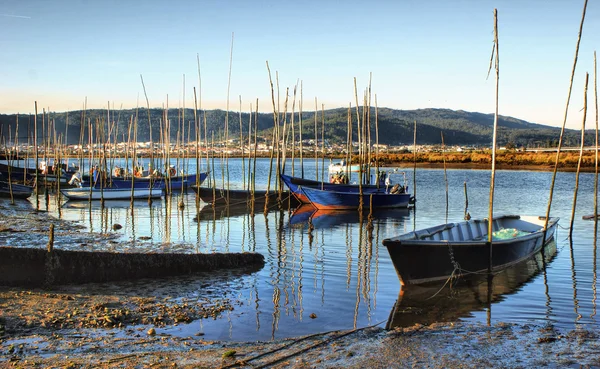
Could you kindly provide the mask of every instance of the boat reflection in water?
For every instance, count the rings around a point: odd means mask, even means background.
[[[334,228],[348,224],[367,223],[369,220],[369,214],[368,210],[362,213],[355,210],[318,210],[311,205],[306,204],[295,209],[290,218],[290,225],[295,226],[310,223],[316,229],[321,229]],[[405,208],[399,208],[397,209],[389,209],[373,210],[371,214],[372,218],[377,220],[394,219],[401,219],[409,216],[409,209]]]
[[[477,276],[461,277],[448,282],[438,282],[430,284],[416,285],[403,285],[385,328],[408,327],[418,324],[428,325],[439,322],[451,322],[461,318],[469,317],[473,311],[480,311],[490,307],[491,303],[501,301],[508,295],[518,292],[525,284],[531,281],[544,270],[556,255],[556,241],[552,240],[542,250],[523,262],[516,264],[493,275],[481,274]]]

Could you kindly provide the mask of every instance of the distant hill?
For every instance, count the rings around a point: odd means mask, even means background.
[[[442,109],[399,110],[379,107],[378,114],[379,143],[391,145],[412,144],[414,122],[417,121],[417,144],[440,144],[442,131],[446,145],[491,145],[494,116],[490,114]],[[82,111],[50,113],[44,117],[38,114],[38,141],[41,142],[43,136],[60,138],[63,143],[66,135],[68,144],[78,144],[82,137],[84,143],[89,142],[89,131],[92,126],[94,142],[99,136],[108,137],[109,127],[107,110],[87,110],[84,117]],[[545,147],[557,145],[561,128],[532,123],[512,117],[499,116],[498,145],[510,144],[520,147]],[[348,108],[326,110],[323,117],[318,113],[317,118],[319,138],[321,140],[321,121],[325,122],[325,138],[331,142],[345,143],[347,135]],[[195,141],[196,134],[193,109],[172,109],[167,112],[170,123],[170,139],[173,144],[183,133],[185,140]],[[200,124],[200,137],[204,139],[204,119],[210,142],[213,136],[216,142],[224,137],[226,114],[223,110],[197,111]],[[118,141],[133,139],[133,122],[136,115],[136,109],[110,111],[110,121],[115,123],[111,136],[116,132]],[[252,133],[256,123],[259,136],[270,140],[273,126],[273,113],[259,113],[256,118],[252,113]],[[17,115],[0,115],[0,132],[3,136],[2,143],[14,137],[17,130]],[[149,109],[153,141],[159,142],[166,115],[162,109]],[[34,122],[33,115],[20,115],[18,133],[20,143],[32,141]],[[150,141],[150,134],[147,109],[138,109],[137,114],[137,141]],[[302,116],[303,128],[303,139],[314,139],[315,112],[304,112]],[[240,112],[230,112],[228,116],[228,133],[230,139],[240,139]],[[571,146],[579,145],[580,131],[566,130],[564,145]],[[370,108],[371,140],[375,144],[375,108]],[[243,134],[247,137],[250,114],[242,112],[241,117]],[[351,109],[354,141],[357,129],[356,109]],[[593,132],[589,130],[586,134],[586,144],[591,145],[595,142]],[[299,115],[295,113],[295,135],[299,138]],[[47,134],[49,120],[52,134]],[[288,113],[287,122],[291,123],[291,117]],[[361,117],[366,116],[361,109]]]

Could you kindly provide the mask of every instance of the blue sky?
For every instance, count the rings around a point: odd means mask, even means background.
[[[4,32],[0,33],[0,113],[32,113],[34,104],[55,111],[81,109],[86,98],[88,108],[106,108],[108,103],[117,108],[132,108],[145,103],[140,74],[144,79],[151,107],[168,106],[175,109],[183,104],[183,80],[185,75],[185,107],[193,107],[193,87],[198,88],[197,54],[202,76],[201,101],[203,108],[226,108],[230,52],[233,33],[233,58],[229,104],[230,110],[238,111],[241,97],[243,111],[248,111],[258,97],[260,112],[273,111],[266,65],[268,60],[274,80],[278,74],[282,111],[286,87],[290,89],[290,102],[294,86],[300,80],[303,86],[304,110],[314,110],[315,98],[327,109],[354,105],[354,80],[356,76],[360,97],[367,86],[372,72],[372,93],[377,95],[378,106],[400,109],[441,108],[492,113],[495,103],[493,75],[486,79],[493,38],[493,9],[498,8],[500,47],[500,113],[538,123],[561,126],[584,0],[510,1],[465,0],[447,1],[223,1],[198,0],[182,1],[68,1],[5,0],[0,3],[0,23]],[[569,128],[580,129],[585,71],[590,73],[588,128],[593,126],[593,52],[598,47],[600,4],[591,1],[588,6],[568,123]]]

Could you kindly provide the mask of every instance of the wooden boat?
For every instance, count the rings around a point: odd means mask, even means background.
[[[152,177],[148,176],[144,177],[135,177],[134,181],[133,181],[135,188],[149,187],[151,182],[155,188],[163,188],[168,192],[181,190],[182,189],[186,189],[191,185],[195,185],[198,177],[201,185],[208,176],[208,172],[201,172],[198,176],[195,174],[176,176],[170,178],[162,177]],[[105,186],[111,188],[131,188],[132,181],[131,177],[113,177],[104,179]],[[84,176],[83,183],[87,183],[89,188],[90,176]],[[95,187],[99,187],[97,183]]]
[[[66,184],[69,179],[74,172],[65,164],[61,164],[61,175],[57,176],[58,169],[56,172],[53,166],[46,167],[44,163],[45,170],[40,169],[20,167],[6,164],[4,163],[0,163],[0,173],[2,173],[4,177],[7,177],[10,170],[12,180],[22,181],[23,179],[28,182],[35,181],[36,172],[38,172],[38,179],[40,184],[48,183],[49,184],[54,184],[59,180],[61,184]]]
[[[524,261],[513,265],[491,276],[487,273],[469,278],[461,278],[447,284],[443,281],[436,283],[417,285],[403,285],[386,325],[386,329],[392,329],[398,327],[411,327],[418,323],[425,326],[440,322],[453,322],[461,318],[472,316],[473,312],[489,309],[491,303],[498,302],[521,289],[541,274],[544,270],[556,257],[556,241],[552,240],[543,249]]]
[[[0,197],[5,198],[11,198],[11,190],[12,192],[12,198],[19,199],[27,199],[32,195],[33,191],[33,187],[14,183],[10,183],[5,181],[0,181]]]
[[[251,202],[252,198],[251,192],[247,190],[233,189],[225,189],[196,186],[192,185],[191,187],[197,194],[203,202],[221,205],[225,204],[232,205],[245,204]],[[268,198],[269,204],[278,204],[279,194],[278,192],[273,190],[269,191],[268,196],[266,190],[256,190],[254,193],[254,201],[255,205],[264,205]],[[281,194],[282,205],[284,205],[288,208],[294,208],[300,205],[299,201],[287,191],[283,191]]]
[[[109,188],[101,189],[85,187],[80,188],[60,189],[61,194],[70,200],[99,200],[103,198],[105,200],[127,200],[132,198],[132,188]],[[161,198],[163,192],[161,189],[145,188],[135,188],[133,191],[133,198],[136,199]]]
[[[104,182],[99,181],[94,184],[94,188],[97,189],[103,188],[106,189],[127,189],[131,190],[132,186],[136,189],[150,188],[150,184],[152,184],[152,188],[159,191],[165,189],[165,183],[162,181],[137,181],[137,179],[132,182],[131,179],[123,179],[113,180],[109,179]],[[89,189],[91,182],[82,182],[80,187]]]
[[[337,184],[318,181],[285,175],[281,174],[280,176],[281,180],[289,189],[296,198],[301,202],[308,205],[311,201],[297,188],[300,186],[316,188],[324,190],[328,190],[359,193],[361,186],[354,184]],[[380,186],[374,185],[363,185],[362,188],[363,193],[381,192],[385,190],[385,184],[383,181]]]
[[[402,284],[417,284],[447,280],[452,276],[486,273],[490,265],[490,246],[488,242],[488,219],[473,219],[457,223],[450,223],[432,227],[383,240]],[[491,249],[492,254],[491,269],[495,272],[526,259],[542,249],[543,245],[553,239],[559,218],[553,217],[548,220],[548,228],[544,231],[545,217],[505,215],[493,218],[493,239]]]
[[[393,208],[406,208],[415,200],[409,193],[387,193],[383,190],[376,192],[369,192],[361,194],[355,192],[333,191],[323,190],[311,187],[299,186],[300,191],[308,198],[312,205],[318,209],[333,210],[355,210],[359,208],[361,201],[363,209],[370,208],[376,209]]]

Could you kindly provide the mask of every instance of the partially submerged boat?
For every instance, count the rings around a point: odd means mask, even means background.
[[[457,223],[450,223],[419,230],[383,240],[402,284],[419,284],[446,280],[454,276],[479,274],[499,271],[528,258],[542,249],[544,245],[553,239],[560,218],[552,217],[548,219],[547,229],[544,229],[546,217],[509,215],[494,217],[492,224],[492,243],[488,243],[488,219],[473,219]]]

